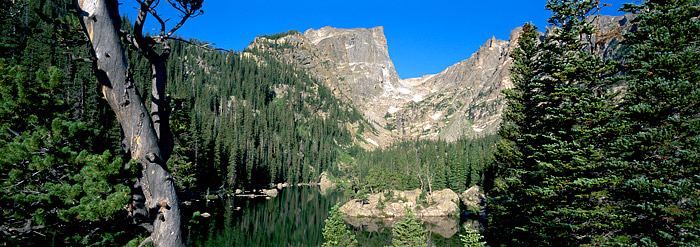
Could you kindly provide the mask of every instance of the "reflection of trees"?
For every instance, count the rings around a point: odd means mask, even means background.
[[[445,238],[451,238],[457,234],[460,229],[459,218],[451,217],[424,217],[420,219],[424,224],[425,229],[432,234],[437,234]],[[386,229],[393,228],[400,219],[399,217],[385,218],[352,217],[348,216],[344,218],[346,222],[356,228],[368,232],[377,232],[381,229]],[[469,220],[464,223],[470,223],[473,229],[478,230],[479,222],[476,220]]]
[[[193,242],[190,246],[234,246],[260,246],[320,246],[322,242],[322,235],[323,223],[326,218],[331,207],[339,201],[343,201],[347,198],[342,197],[342,192],[329,191],[326,196],[321,196],[317,188],[306,186],[290,187],[280,190],[277,197],[268,199],[239,197],[229,198],[221,202],[213,200],[208,206],[197,206],[195,210],[211,212],[213,216],[209,218],[209,225],[197,225],[195,231],[191,232],[189,236]]]

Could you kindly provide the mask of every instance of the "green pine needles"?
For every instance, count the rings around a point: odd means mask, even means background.
[[[343,217],[343,213],[339,209],[341,204],[337,204],[332,207],[328,217],[325,221],[325,225],[323,231],[323,237],[325,241],[322,246],[325,247],[342,247],[357,246],[357,241],[354,234],[348,230]]]
[[[86,123],[71,119],[69,113],[70,109],[60,93],[63,87],[63,72],[52,66],[48,71],[38,70],[32,80],[23,72],[23,66],[10,66],[0,59],[0,88],[3,96],[0,102],[0,174],[3,174],[0,193],[0,205],[3,211],[5,229],[13,234],[12,243],[19,240],[24,244],[41,243],[43,238],[31,239],[35,232],[41,232],[40,236],[53,235],[53,242],[86,245],[124,233],[106,224],[113,221],[131,198],[131,188],[126,184],[132,181],[124,178],[136,171],[125,171],[123,161],[106,150],[101,154],[90,154],[88,140],[98,132]],[[71,227],[72,232],[60,231],[65,227]]]
[[[637,29],[628,35],[625,44],[632,49],[627,58],[625,79],[629,84],[628,90],[617,114],[615,128],[616,140],[612,145],[610,166],[616,174],[616,188],[612,194],[618,201],[622,211],[630,217],[616,238],[623,243],[666,246],[691,246],[700,244],[700,105],[700,20],[700,7],[691,0],[675,0],[671,1],[648,1],[638,5],[626,4],[624,10],[640,14],[634,20]]]
[[[460,235],[460,240],[464,245],[464,247],[481,247],[486,246],[486,242],[483,242],[483,236],[476,230],[472,229],[470,225],[468,223],[464,228],[464,233]]]
[[[502,137],[495,155],[501,175],[491,192],[489,242],[498,245],[570,246],[595,245],[691,246],[699,244],[700,166],[700,117],[698,105],[700,101],[700,50],[698,43],[700,36],[699,8],[690,1],[647,1],[639,5],[627,4],[624,10],[638,13],[623,43],[630,51],[622,63],[603,59],[595,38],[599,31],[592,24],[596,17],[589,15],[597,9],[598,1],[549,1],[546,6],[554,12],[549,22],[555,29],[540,42],[535,26],[525,24],[516,50],[512,54],[514,65],[511,70],[514,87],[504,93],[510,102],[504,112],[502,126],[499,133]],[[613,85],[626,89],[613,91]]]
[[[393,234],[392,243],[392,247],[427,247],[428,245],[426,231],[422,226],[415,213],[411,208],[407,207],[405,210],[405,216],[403,220],[397,222],[396,226],[392,230],[392,236]]]

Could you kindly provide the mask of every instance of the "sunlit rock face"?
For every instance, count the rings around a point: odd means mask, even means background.
[[[440,73],[405,79],[399,78],[389,54],[383,27],[348,29],[324,27],[319,29],[309,29],[303,33],[293,32],[276,40],[258,38],[249,46],[265,50],[277,58],[307,71],[317,80],[330,88],[335,96],[352,105],[364,115],[374,129],[359,134],[360,144],[367,148],[381,147],[399,140],[420,138],[453,141],[463,137],[474,137],[495,134],[500,126],[501,114],[506,103],[501,90],[512,87],[512,83],[509,70],[513,62],[510,56],[515,47],[522,28],[513,29],[508,40],[489,39],[475,52],[466,59],[447,68]],[[601,41],[600,55],[613,58],[619,56],[619,37],[625,32],[630,16],[611,17],[602,16],[591,20],[602,29],[600,34],[621,34],[606,36],[605,40],[600,37],[594,37],[594,41]]]
[[[335,63],[338,74],[348,85],[348,89],[351,94],[360,97],[379,97],[394,90],[399,80],[393,63],[389,57],[387,43],[381,26],[370,29],[341,29],[325,27],[318,30],[308,29],[304,34],[321,52],[325,54]]]

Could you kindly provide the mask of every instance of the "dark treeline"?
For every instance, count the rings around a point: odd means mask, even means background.
[[[462,139],[452,142],[428,140],[410,141],[401,142],[385,148],[369,152],[351,152],[350,156],[357,157],[352,171],[348,173],[354,181],[357,181],[358,189],[365,193],[375,193],[393,189],[404,190],[411,190],[420,187],[423,191],[438,190],[449,188],[459,193],[474,185],[484,185],[486,172],[492,163],[492,155],[499,137],[494,135],[473,139]]]
[[[0,222],[0,244],[12,246],[57,246],[124,245],[141,233],[140,229],[133,227],[125,209],[130,198],[136,170],[124,168],[127,160],[122,157],[120,130],[113,113],[102,98],[90,63],[81,60],[91,57],[74,9],[69,7],[71,0],[48,1],[1,1],[0,8],[0,120],[0,205],[2,212]]]
[[[500,134],[503,138],[495,155],[499,170],[499,177],[490,193],[487,235],[489,244],[504,246],[698,246],[700,242],[700,141],[700,70],[700,49],[698,45],[700,38],[700,1],[672,0],[625,4],[622,10],[633,13],[625,28],[630,31],[623,36],[616,32],[605,33],[594,26],[599,1],[548,1],[546,8],[554,12],[549,22],[552,31],[542,39],[533,25],[527,23],[512,56],[515,62],[512,70],[514,88],[506,91],[508,105],[504,112]],[[609,36],[621,42],[623,52],[620,60],[599,55],[600,46]]]
[[[621,45],[630,53],[619,62],[599,57],[590,37],[598,32],[587,18],[598,7],[595,1],[549,1],[547,8],[553,11],[552,34],[541,40],[534,27],[526,28],[514,56],[513,89],[505,93],[509,101],[500,135],[448,143],[441,141],[409,141],[367,152],[355,144],[369,125],[358,111],[335,98],[332,92],[301,71],[260,51],[231,52],[211,51],[198,47],[201,41],[172,42],[172,54],[168,62],[168,90],[172,109],[171,124],[176,140],[175,151],[168,164],[180,191],[189,194],[206,190],[265,187],[274,182],[315,182],[323,170],[348,181],[362,194],[392,189],[463,190],[473,185],[495,184],[489,192],[489,220],[486,233],[492,245],[574,246],[581,245],[694,246],[699,242],[698,217],[700,107],[698,34],[700,30],[698,1],[681,0],[673,1],[649,1],[624,7],[626,11],[638,13]],[[100,246],[138,244],[147,231],[137,227],[129,216],[129,202],[137,170],[123,153],[121,130],[103,98],[89,59],[91,55],[70,0],[48,1],[1,1],[0,8],[0,206],[2,213],[0,242],[7,245]],[[142,56],[126,45],[130,68],[143,99],[149,101],[150,66]],[[486,171],[496,172],[494,181]],[[495,165],[490,165],[496,148]]]
[[[342,147],[352,146],[353,136],[346,126],[362,120],[362,116],[353,108],[343,104],[332,95],[329,89],[317,83],[305,73],[256,51],[238,53],[209,51],[185,43],[175,42],[168,66],[171,80],[170,91],[174,109],[171,121],[176,138],[176,150],[171,167],[180,180],[180,184],[190,190],[200,189],[265,187],[271,183],[288,182],[292,183],[316,181],[323,170],[332,170]]]
[[[205,190],[266,187],[277,182],[314,182],[324,170],[342,179],[354,179],[356,188],[379,191],[394,186],[400,189],[414,189],[424,183],[426,187],[462,189],[483,181],[482,170],[495,141],[490,137],[473,142],[465,140],[450,144],[439,141],[411,141],[368,153],[355,143],[370,126],[358,111],[335,98],[330,90],[314,81],[310,76],[259,51],[231,52],[213,51],[201,48],[202,42],[190,39],[190,43],[173,41],[168,67],[168,90],[172,108],[171,127],[175,137],[175,150],[168,164],[181,193],[189,196]],[[134,178],[139,169],[130,163],[122,147],[122,135],[114,114],[107,106],[90,63],[91,52],[82,33],[72,1],[2,2],[0,60],[2,100],[0,111],[0,168],[2,172],[0,200],[4,216],[0,228],[3,243],[66,245],[112,245],[137,244],[146,234],[134,225],[128,213]],[[145,58],[127,44],[125,49],[137,88],[148,107],[151,68]],[[397,177],[385,184],[377,184],[377,175]],[[123,18],[124,30],[132,30],[130,20]]]

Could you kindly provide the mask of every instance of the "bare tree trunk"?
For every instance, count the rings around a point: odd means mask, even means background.
[[[84,31],[89,37],[96,60],[95,67],[97,77],[102,86],[104,96],[117,117],[125,137],[124,144],[133,159],[142,165],[142,175],[139,181],[145,197],[145,206],[148,213],[148,217],[153,223],[151,239],[155,246],[184,246],[181,231],[181,224],[179,204],[171,174],[167,169],[165,163],[169,154],[168,145],[172,146],[172,138],[157,138],[163,134],[162,129],[168,127],[168,119],[166,115],[155,112],[153,122],[134,85],[133,79],[129,72],[127,62],[119,35],[121,24],[117,0],[77,0],[81,11],[80,18]],[[153,65],[154,86],[161,72],[165,72],[164,65],[162,71],[158,70],[158,65]],[[153,89],[156,94],[163,95],[164,85]],[[154,127],[154,121],[158,126],[158,133]],[[159,100],[166,100],[160,96]]]
[[[428,186],[428,190],[429,188],[427,199],[428,203],[432,203],[432,177],[430,173],[430,163],[426,163],[426,175]]]
[[[424,189],[424,182],[421,175],[422,173],[422,169],[421,169],[418,155],[417,148],[414,149],[415,153],[415,165],[418,170],[417,175],[418,178],[420,183],[420,190],[423,191]]]

